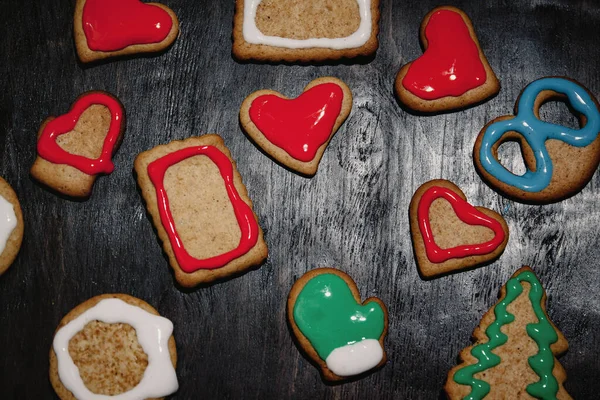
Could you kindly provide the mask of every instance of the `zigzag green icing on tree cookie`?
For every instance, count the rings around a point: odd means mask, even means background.
[[[528,324],[526,328],[527,334],[538,344],[538,353],[528,359],[529,365],[540,378],[539,381],[528,385],[526,389],[530,395],[540,399],[555,399],[558,391],[558,383],[552,372],[554,365],[554,355],[549,346],[558,340],[558,336],[552,325],[548,320],[542,307],[543,287],[533,272],[525,271],[506,282],[506,297],[494,307],[495,321],[489,325],[485,332],[489,339],[488,343],[482,343],[472,348],[471,354],[478,359],[478,363],[461,368],[454,375],[454,381],[459,384],[471,386],[471,392],[463,399],[474,400],[484,398],[490,391],[490,384],[473,376],[477,373],[482,372],[495,366],[501,362],[501,358],[491,351],[507,343],[508,336],[501,332],[501,327],[514,321],[515,317],[507,311],[507,307],[523,292],[522,281],[528,282],[531,286],[529,297],[535,314],[539,322]]]

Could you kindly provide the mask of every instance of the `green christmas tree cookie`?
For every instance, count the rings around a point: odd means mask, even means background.
[[[568,349],[568,343],[563,335],[550,320],[546,312],[546,294],[539,280],[529,267],[523,267],[517,271],[502,289],[500,299],[483,317],[480,324],[474,331],[473,336],[476,343],[460,352],[460,363],[450,371],[444,389],[450,399],[545,399],[572,399],[563,386],[567,374],[556,358]]]

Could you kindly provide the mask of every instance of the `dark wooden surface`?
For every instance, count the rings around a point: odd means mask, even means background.
[[[272,398],[389,398],[436,399],[460,349],[470,344],[470,334],[484,312],[495,302],[501,285],[523,264],[531,264],[548,291],[550,316],[570,342],[570,350],[561,360],[568,373],[567,388],[576,399],[597,398],[600,388],[600,279],[599,269],[600,174],[577,196],[549,207],[523,205],[501,198],[479,179],[472,164],[472,146],[479,130],[488,120],[511,112],[518,93],[532,80],[547,75],[566,75],[582,82],[595,94],[600,95],[600,49],[600,3],[596,0],[454,1],[471,16],[487,57],[502,83],[500,95],[481,106],[457,113],[426,117],[408,114],[397,105],[391,88],[399,67],[421,54],[417,32],[422,17],[438,3],[381,0],[380,47],[372,62],[306,66],[239,64],[230,57],[234,1],[165,1],[181,18],[181,36],[167,53],[157,57],[129,59],[86,68],[77,62],[72,36],[73,1],[0,0],[0,174],[14,186],[23,206],[26,233],[19,257],[0,281],[0,399],[52,399],[54,395],[48,380],[48,354],[56,325],[68,311],[91,296],[118,291],[143,298],[174,322],[179,353],[177,399]],[[224,136],[252,197],[271,252],[268,261],[258,270],[214,286],[186,292],[176,287],[137,189],[132,170],[134,155],[159,144],[213,131]],[[305,272],[318,266],[335,266],[353,275],[364,297],[379,296],[389,307],[388,365],[361,380],[337,386],[325,386],[315,368],[298,352],[286,324],[285,300],[292,283]],[[238,109],[246,94],[267,87],[295,97],[311,79],[328,74],[344,79],[354,92],[354,109],[326,151],[318,173],[312,180],[297,176],[266,158],[240,131]],[[115,158],[116,172],[97,181],[92,198],[84,203],[56,197],[33,182],[27,173],[35,157],[36,132],[44,117],[65,113],[78,94],[95,88],[117,94],[129,113],[125,140]],[[415,267],[409,235],[408,203],[418,185],[433,178],[448,178],[460,186],[472,202],[503,212],[512,234],[503,257],[490,266],[430,281],[421,281]],[[563,108],[550,105],[543,110],[546,118],[566,123],[573,120]],[[519,164],[513,147],[504,152],[507,163]]]

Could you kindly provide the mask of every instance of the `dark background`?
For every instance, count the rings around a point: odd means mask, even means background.
[[[548,206],[521,205],[500,197],[480,180],[473,167],[471,153],[477,133],[491,118],[511,113],[517,96],[528,83],[545,75],[566,75],[583,83],[596,95],[600,95],[600,3],[596,0],[451,1],[470,15],[483,48],[503,87],[498,96],[485,104],[461,112],[425,117],[408,114],[399,107],[393,95],[393,81],[400,66],[422,54],[417,33],[422,17],[439,2],[381,0],[380,48],[371,62],[307,66],[240,64],[231,58],[231,29],[235,1],[164,0],[180,17],[182,34],[169,51],[158,57],[127,59],[89,67],[78,64],[71,33],[74,1],[0,0],[0,173],[18,192],[25,219],[25,236],[19,257],[0,281],[0,399],[52,399],[54,395],[48,380],[48,354],[56,325],[68,311],[91,296],[119,291],[144,299],[173,321],[179,351],[177,399],[215,398],[387,398],[436,399],[460,350],[470,344],[470,335],[484,312],[495,303],[500,288],[522,264],[532,265],[548,292],[550,316],[569,341],[570,350],[560,361],[569,373],[566,388],[576,399],[595,398],[600,391],[600,278],[599,269],[600,175],[596,174],[588,186],[573,198]],[[232,280],[188,292],[177,288],[146,212],[132,172],[134,158],[139,152],[173,140],[212,132],[221,134],[236,160],[251,197],[270,250],[268,261],[259,269]],[[318,372],[297,350],[286,324],[285,301],[292,283],[307,270],[334,265],[353,276],[364,298],[377,295],[389,306],[390,324],[386,344],[389,360],[384,368],[358,381],[331,387],[322,382]],[[241,101],[254,90],[270,88],[295,97],[310,80],[326,74],[342,78],[354,92],[354,105],[351,115],[330,143],[316,176],[309,180],[283,169],[261,153],[242,133],[237,119]],[[78,95],[94,88],[115,93],[127,108],[126,138],[114,159],[117,170],[97,181],[92,198],[82,203],[59,198],[35,184],[27,173],[35,158],[36,132],[46,116],[64,114]],[[433,178],[448,178],[460,186],[472,203],[502,212],[512,233],[504,255],[493,265],[429,281],[419,279],[409,237],[408,204],[418,185]],[[574,120],[562,106],[546,105],[542,114],[549,120],[572,124]],[[507,164],[519,169],[518,153],[513,145],[503,152]]]

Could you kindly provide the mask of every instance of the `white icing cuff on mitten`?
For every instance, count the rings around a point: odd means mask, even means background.
[[[383,350],[378,340],[372,339],[366,339],[359,342],[334,349],[325,360],[328,368],[335,374],[339,376],[348,376],[357,375],[373,368],[379,364],[383,357]]]

